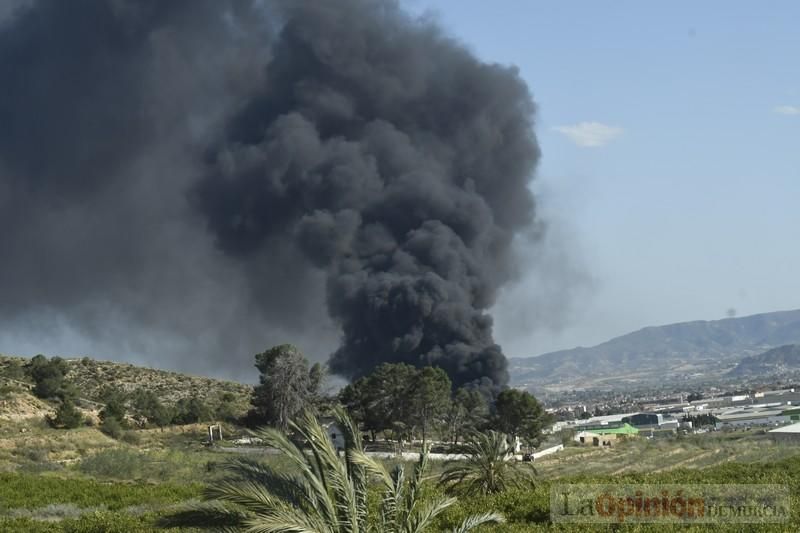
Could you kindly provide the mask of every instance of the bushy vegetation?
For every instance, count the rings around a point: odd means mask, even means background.
[[[60,404],[53,417],[48,417],[48,421],[53,427],[67,429],[74,429],[80,426],[83,421],[83,416],[76,407],[72,399],[66,397]]]
[[[34,384],[34,394],[40,398],[47,399],[64,395],[65,377],[67,370],[67,365],[65,361],[57,356],[50,359],[42,355],[34,356],[25,368],[27,374]]]
[[[142,428],[153,427],[163,428],[169,425],[186,425],[212,421],[216,419],[216,411],[195,395],[179,399],[175,405],[170,406],[163,404],[155,394],[150,391],[140,389],[131,394],[127,394],[117,388],[107,387],[100,392],[100,398],[103,402],[104,406],[99,415],[102,422],[100,427],[103,432],[115,439],[119,439],[125,436],[132,438],[133,433],[124,431],[132,427],[129,419],[135,423],[134,427]],[[222,402],[222,411],[228,416],[232,416],[229,404]]]
[[[101,420],[100,430],[105,434],[114,439],[120,439],[123,435],[125,428],[120,420],[115,417],[107,416]]]
[[[0,473],[0,509],[37,509],[53,504],[73,504],[81,508],[103,507],[109,510],[119,510],[132,506],[147,504],[173,504],[197,497],[201,490],[200,485],[195,484],[105,483],[96,480],[58,477],[15,473]]]
[[[123,448],[115,448],[92,455],[81,461],[78,466],[79,470],[84,473],[95,477],[127,480],[140,478],[144,473],[148,458],[145,454],[137,451]]]

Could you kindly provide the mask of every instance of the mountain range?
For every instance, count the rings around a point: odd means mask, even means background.
[[[800,309],[709,321],[695,321],[648,327],[617,337],[593,347],[581,347],[553,352],[530,358],[511,358],[509,363],[512,385],[556,390],[619,386],[623,384],[637,384],[668,379],[699,379],[705,376],[729,374],[741,360],[780,346],[800,343]]]

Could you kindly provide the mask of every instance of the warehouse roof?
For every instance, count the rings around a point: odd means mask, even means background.
[[[785,426],[769,431],[769,433],[796,433],[800,434],[800,423],[796,423]]]
[[[589,432],[599,434],[599,435],[614,434],[631,435],[639,433],[639,430],[627,423],[625,423],[622,425],[617,427],[601,428],[595,428],[588,430]]]
[[[731,420],[739,420],[756,419],[768,417],[780,416],[783,414],[783,410],[779,409],[777,410],[743,410],[729,411],[717,414],[715,415],[720,421]]]

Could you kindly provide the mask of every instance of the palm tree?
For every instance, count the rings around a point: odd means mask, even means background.
[[[513,451],[505,434],[493,430],[484,433],[476,432],[469,436],[465,444],[467,458],[448,461],[440,477],[439,483],[450,488],[458,487],[469,493],[493,493],[500,492],[510,487],[532,486],[535,471],[530,463],[518,464],[513,457]]]
[[[344,457],[340,457],[321,425],[310,412],[305,412],[291,426],[298,438],[306,442],[309,448],[308,454],[284,433],[274,428],[261,429],[256,434],[291,462],[295,473],[290,474],[278,472],[268,465],[248,458],[239,458],[226,465],[232,476],[225,481],[211,486],[206,490],[203,503],[193,505],[162,520],[160,525],[212,528],[230,532],[275,533],[422,533],[431,525],[434,518],[456,502],[456,498],[440,498],[428,503],[420,500],[419,491],[427,464],[427,453],[423,453],[410,479],[406,480],[403,466],[398,466],[389,474],[382,464],[364,454],[359,430],[343,409],[336,409],[335,418],[345,437]],[[378,476],[382,491],[379,517],[372,517],[367,506],[367,496],[370,474]],[[465,533],[481,524],[504,522],[503,517],[495,512],[468,517],[454,532]]]

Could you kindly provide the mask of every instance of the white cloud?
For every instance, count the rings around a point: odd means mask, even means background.
[[[781,106],[773,107],[773,112],[784,115],[800,115],[800,107],[796,106],[786,105]]]
[[[565,135],[577,145],[583,147],[600,147],[607,144],[623,133],[623,129],[596,122],[582,122],[575,125],[554,127],[555,130]]]

